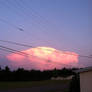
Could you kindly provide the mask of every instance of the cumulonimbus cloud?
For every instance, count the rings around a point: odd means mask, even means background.
[[[35,47],[37,48],[32,48],[22,51],[23,52],[27,54],[27,56],[20,55],[16,53],[9,54],[8,57],[7,55],[8,60],[12,61],[15,65],[16,66],[20,66],[20,64],[23,68],[34,69],[38,69],[42,70],[51,69],[57,68],[57,69],[67,66],[76,65],[78,62],[78,54],[74,52],[67,51],[63,51],[57,50],[53,48],[47,47]]]

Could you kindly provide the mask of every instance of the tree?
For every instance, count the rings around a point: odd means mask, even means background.
[[[5,70],[6,72],[10,72],[10,68],[7,66],[6,65]]]
[[[2,70],[0,65],[0,72]]]

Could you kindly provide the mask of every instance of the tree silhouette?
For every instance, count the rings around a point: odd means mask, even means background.
[[[7,66],[6,65],[5,70],[6,72],[10,72],[10,68]]]
[[[65,68],[57,70],[56,68],[52,70],[46,70],[42,71],[38,70],[26,70],[22,68],[18,68],[17,70],[11,71],[9,67],[7,66],[6,65],[5,69],[1,69],[1,66],[0,69],[0,81],[33,81],[48,80],[52,78],[50,77],[59,77],[57,76],[66,77],[71,75],[75,75],[74,74],[72,71],[72,69],[67,69]]]

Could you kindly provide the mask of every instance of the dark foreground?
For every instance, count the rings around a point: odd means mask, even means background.
[[[1,81],[0,86],[0,92],[68,92],[69,90],[69,81],[64,81],[66,80],[62,81],[56,81],[48,80],[50,81],[46,81],[34,82],[6,82],[2,83]]]

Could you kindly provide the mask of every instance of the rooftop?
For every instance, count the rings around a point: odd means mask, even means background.
[[[80,69],[75,71],[76,73],[80,73],[85,72],[92,71],[92,66],[90,67],[88,67]]]

